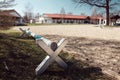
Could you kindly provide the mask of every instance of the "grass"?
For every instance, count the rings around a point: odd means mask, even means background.
[[[59,66],[56,62],[53,62],[42,75],[35,75],[35,69],[38,65],[45,57],[47,54],[35,44],[35,41],[31,38],[25,38],[23,39],[19,37],[19,33],[15,31],[15,33],[13,30],[10,30],[6,31],[0,31],[0,67],[0,80],[115,80],[114,78],[102,73],[102,72],[101,68],[92,66],[88,66],[90,65],[87,63],[85,63],[79,60],[74,59],[74,57],[72,54],[65,52],[62,51],[60,55],[61,58],[68,64],[68,68],[65,70],[64,70],[61,68]],[[8,70],[5,66],[5,62],[8,67]]]

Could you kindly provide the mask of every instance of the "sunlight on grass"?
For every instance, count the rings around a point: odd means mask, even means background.
[[[17,30],[9,29],[7,30],[0,30],[0,33],[10,33],[19,32]]]

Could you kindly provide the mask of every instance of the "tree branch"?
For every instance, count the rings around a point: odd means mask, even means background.
[[[106,7],[106,3],[105,5],[104,1],[98,0],[71,0],[74,2],[80,4],[87,4],[91,6],[93,6],[105,8]]]
[[[15,5],[14,2],[16,0],[2,0],[4,1],[0,1],[0,8],[6,8],[11,7]]]

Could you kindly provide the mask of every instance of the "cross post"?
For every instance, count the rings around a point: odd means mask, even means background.
[[[23,32],[22,36],[26,35],[30,35],[31,36],[36,40],[36,44],[40,47],[48,54],[38,66],[35,70],[36,74],[37,75],[43,73],[50,64],[55,60],[59,65],[65,69],[67,68],[67,65],[58,55],[67,43],[67,40],[63,38],[57,43],[55,42],[53,42],[45,38],[30,31],[28,30],[30,29],[25,30],[21,28],[19,29]]]

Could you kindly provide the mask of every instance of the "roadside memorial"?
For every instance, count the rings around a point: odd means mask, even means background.
[[[67,43],[67,40],[64,38],[61,39],[58,43],[54,42],[52,42],[52,41],[45,38],[32,32],[28,29],[25,30],[21,28],[19,29],[24,33],[21,35],[26,35],[31,36],[36,40],[36,44],[41,48],[48,54],[38,66],[35,70],[36,74],[37,75],[42,74],[47,68],[54,60],[63,68],[66,69],[67,68],[67,64],[58,56],[60,55],[58,55]]]

